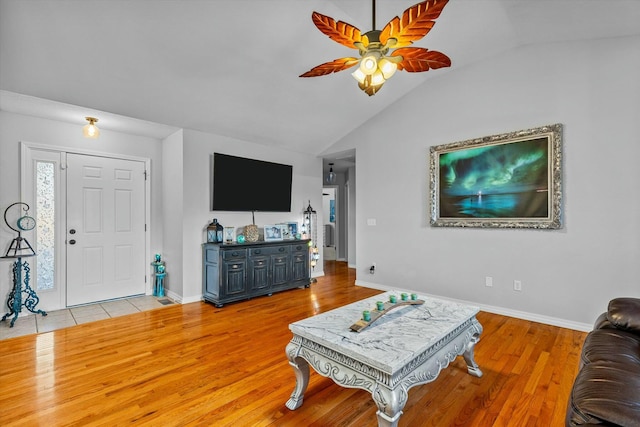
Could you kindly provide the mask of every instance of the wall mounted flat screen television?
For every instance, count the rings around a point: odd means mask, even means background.
[[[288,165],[216,153],[214,153],[212,163],[211,210],[229,211],[291,212],[292,171],[292,166]]]

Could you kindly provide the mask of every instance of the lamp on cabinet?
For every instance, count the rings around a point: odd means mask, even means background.
[[[319,257],[319,251],[316,240],[317,234],[315,227],[317,213],[311,206],[309,200],[308,206],[303,213],[302,235],[310,239],[309,243],[309,270],[310,282],[313,283],[317,281],[315,278],[311,278],[311,273],[317,264]]]

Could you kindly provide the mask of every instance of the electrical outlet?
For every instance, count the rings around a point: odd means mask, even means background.
[[[486,276],[485,279],[485,286],[488,287],[492,287],[493,285],[493,278],[490,276]]]
[[[519,280],[514,280],[513,284],[514,288],[514,291],[522,291],[522,282]]]
[[[370,268],[370,274],[375,274],[376,268],[376,264],[377,263],[373,262]]]

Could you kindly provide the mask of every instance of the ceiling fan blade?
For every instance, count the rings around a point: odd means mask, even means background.
[[[332,18],[314,11],[312,14],[312,19],[317,28],[323,33],[333,40],[349,48],[359,48],[354,44],[363,42],[361,32],[359,29],[352,25],[342,21],[337,22]]]
[[[435,24],[434,20],[439,17],[448,0],[427,0],[410,7],[405,10],[401,19],[397,16],[390,21],[383,29],[380,35],[380,42],[385,46],[390,39],[396,39],[397,41],[389,47],[402,47],[411,45],[415,41],[420,39],[426,35]]]
[[[403,60],[396,64],[399,70],[404,70],[408,72],[422,72],[445,67],[451,66],[451,61],[449,57],[442,53],[437,51],[429,51],[428,49],[424,48],[405,47],[394,50],[391,55],[395,57],[401,56]]]
[[[315,67],[299,76],[300,77],[313,77],[326,75],[344,70],[352,67],[357,64],[360,60],[359,58],[349,57],[344,57],[328,62],[322,64]]]

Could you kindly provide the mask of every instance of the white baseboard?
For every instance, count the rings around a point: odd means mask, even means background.
[[[435,295],[420,293],[423,295],[464,304],[473,305],[477,306],[483,311],[506,316],[565,328],[585,332],[590,332],[593,328],[593,324],[575,322],[565,319],[556,318],[537,314],[500,307],[482,304],[472,301],[461,300]],[[381,285],[360,280],[356,280],[354,285],[385,291],[395,290],[396,288]]]
[[[170,298],[176,302],[177,303],[181,304],[185,304],[194,302],[198,302],[203,300],[203,296],[202,294],[194,296],[184,297],[180,296],[174,292],[171,292],[173,291],[167,289],[166,292],[166,296]]]

